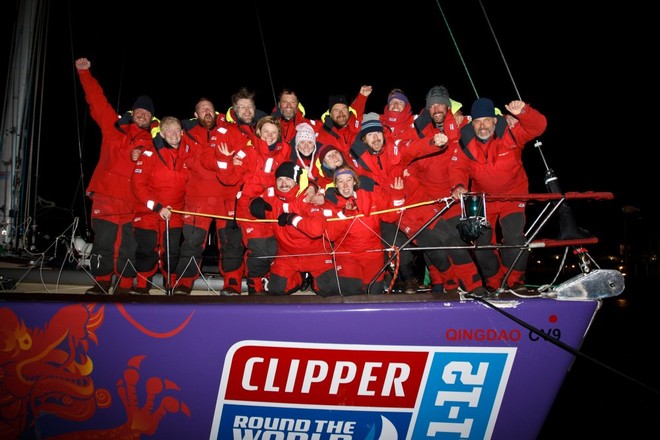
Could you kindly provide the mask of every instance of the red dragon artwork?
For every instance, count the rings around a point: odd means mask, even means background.
[[[88,354],[90,343],[98,344],[97,331],[104,320],[104,306],[75,304],[62,307],[42,328],[30,328],[9,308],[0,308],[0,438],[4,440],[21,438],[25,432],[35,429],[36,422],[43,413],[73,421],[85,421],[93,416],[98,408],[107,408],[113,405],[112,394],[106,389],[96,388],[92,376],[94,365]],[[152,377],[146,381],[146,403],[140,407],[137,394],[140,377],[140,366],[145,356],[138,355],[131,358],[122,376],[117,382],[117,392],[126,411],[127,419],[122,425],[109,429],[71,432],[50,438],[78,440],[103,438],[112,439],[139,439],[143,434],[150,435],[155,433],[161,420],[166,414],[180,412],[190,417],[190,411],[186,404],[164,392],[181,390],[170,380]]]

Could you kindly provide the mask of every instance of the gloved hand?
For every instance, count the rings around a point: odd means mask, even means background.
[[[251,213],[255,218],[262,219],[266,219],[266,211],[272,211],[272,206],[261,197],[257,197],[251,201],[249,208]]]
[[[291,225],[293,221],[298,215],[299,214],[293,213],[283,213],[278,216],[278,225],[281,226]]]

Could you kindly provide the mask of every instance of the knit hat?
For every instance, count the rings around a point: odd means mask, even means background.
[[[374,112],[364,114],[361,126],[360,135],[361,137],[369,133],[374,132],[383,132],[383,127],[380,121],[380,118],[378,114]]]
[[[296,126],[295,146],[297,146],[301,141],[308,140],[316,143],[316,136],[314,131],[310,124],[306,123],[307,122],[302,122]]]
[[[300,166],[299,166],[292,162],[288,161],[289,162],[283,162],[276,170],[275,174],[276,178],[281,177],[287,177],[293,179],[296,183],[300,183],[301,174],[302,174]]]
[[[428,109],[435,104],[443,104],[450,108],[451,108],[451,102],[449,96],[448,90],[443,86],[433,86],[429,91],[426,96],[426,109]]]
[[[132,107],[132,110],[138,109],[143,109],[149,111],[152,115],[155,115],[154,104],[150,97],[146,95],[142,95],[137,98]]]
[[[330,95],[329,100],[328,109],[331,111],[336,104],[342,104],[347,106],[348,108],[349,104],[348,103],[345,95]]]
[[[392,91],[388,96],[387,103],[390,104],[390,103],[393,99],[397,99],[403,101],[405,105],[406,104],[410,104],[408,99],[402,92],[398,91]]]
[[[471,112],[471,116],[472,120],[485,117],[495,117],[495,109],[494,104],[492,100],[487,98],[479,98],[472,104]]]
[[[333,150],[339,151],[341,154],[341,151],[336,146],[329,144],[327,144],[322,147],[319,152],[319,159],[321,163],[322,164],[323,164],[325,156],[330,152]]]

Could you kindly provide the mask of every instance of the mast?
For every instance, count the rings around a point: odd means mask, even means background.
[[[36,84],[36,64],[38,60],[36,54],[39,49],[38,39],[41,34],[39,16],[43,13],[40,0],[22,0],[17,2],[17,15],[8,67],[7,81],[3,108],[0,152],[0,254],[25,248],[28,230],[34,220],[30,216],[31,203],[30,186],[32,175],[30,168],[30,146],[32,142],[30,134],[33,125],[31,117],[33,109],[33,101]]]

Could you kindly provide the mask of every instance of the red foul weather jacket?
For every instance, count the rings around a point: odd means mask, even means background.
[[[424,184],[419,187],[420,194],[416,196],[417,201],[438,199],[451,196],[451,187],[449,175],[449,169],[455,149],[458,148],[458,140],[460,136],[460,127],[450,109],[444,119],[442,130],[434,125],[428,110],[424,109],[420,114],[413,125],[413,129],[407,132],[406,136],[413,139],[408,141],[410,147],[432,142],[434,135],[443,132],[448,138],[447,148],[437,149],[435,153],[421,157],[412,162],[408,168],[408,172]],[[448,218],[460,214],[460,206],[456,203],[444,217]],[[463,127],[467,122],[467,118],[464,118]]]
[[[410,103],[406,103],[403,110],[401,112],[397,112],[389,110],[389,106],[385,105],[382,116],[380,114],[380,123],[388,130],[390,135],[396,139],[401,138],[401,135],[407,131],[413,124],[416,118],[411,109]]]
[[[96,193],[108,195],[125,201],[132,207],[135,203],[135,198],[131,188],[131,179],[136,164],[131,160],[130,153],[133,147],[141,140],[151,143],[152,139],[150,130],[143,130],[133,123],[130,111],[120,117],[108,101],[99,83],[91,74],[90,70],[78,70],[79,78],[85,94],[85,98],[90,107],[91,115],[101,129],[102,141],[99,159],[87,189],[87,193]],[[152,128],[157,124],[157,120],[153,120]]]
[[[252,125],[237,122],[233,109],[230,109],[228,113],[228,123],[217,127],[215,131],[215,144],[216,148],[205,149],[201,158],[202,166],[216,173],[217,181],[225,187],[224,193],[231,196],[227,198],[234,199],[239,191],[242,182],[236,176],[230,177],[225,175],[226,170],[233,165],[233,161],[232,156],[226,156],[220,152],[218,148],[221,143],[226,143],[229,150],[235,154],[243,148],[249,148],[257,137],[255,133]]]
[[[359,93],[349,107],[349,117],[346,125],[340,128],[335,125],[330,115],[330,109],[322,116],[320,121],[313,121],[312,125],[317,134],[318,141],[325,145],[333,145],[337,147],[348,157],[348,153],[351,145],[360,132],[361,123],[366,107],[367,97]]]
[[[326,206],[330,206],[336,217],[346,219],[339,222],[345,226],[347,232],[335,244],[335,251],[361,252],[381,249],[383,245],[380,233],[380,221],[395,222],[399,219],[399,213],[390,208],[403,206],[405,202],[404,191],[391,189],[384,191],[377,187],[374,191],[369,191],[359,188],[353,192],[352,196],[348,198],[342,197],[334,187],[325,194]],[[349,217],[362,215],[354,220]],[[383,213],[374,214],[378,211],[387,211]]]
[[[308,123],[312,126],[312,121],[305,117],[305,111],[301,104],[299,104],[293,117],[288,120],[282,117],[279,106],[275,107],[272,112],[272,116],[280,122],[281,130],[281,137],[283,142],[291,143],[295,143],[295,137],[297,133],[296,128],[297,125],[304,122]]]
[[[224,127],[227,123],[220,123],[209,130],[200,125],[196,119],[183,121],[184,133],[181,145],[182,151],[189,174],[189,178],[186,190],[186,199],[195,200],[194,206],[201,200],[210,198],[213,199],[233,199],[235,193],[229,190],[225,187],[219,184],[214,170],[210,170],[202,165],[202,158],[207,150],[212,156],[216,148],[216,144],[218,140],[218,128]]]
[[[136,215],[152,213],[157,213],[164,207],[170,206],[178,211],[183,209],[188,172],[180,155],[180,150],[168,146],[158,134],[154,139],[153,145],[149,148],[145,149],[135,165],[134,175],[131,180],[132,189],[140,204],[136,208]],[[171,222],[181,223],[181,215],[172,216]]]
[[[461,129],[460,146],[452,157],[452,164],[449,171],[450,188],[460,184],[474,192],[484,192],[491,195],[512,194],[528,194],[528,178],[523,166],[522,151],[526,143],[539,136],[544,132],[547,124],[545,116],[527,104],[523,112],[515,117],[520,121],[512,127],[508,125],[505,118],[497,115],[497,123],[494,135],[485,143],[481,142],[476,136],[471,123]]]
[[[267,218],[274,220],[282,213],[294,213],[300,216],[289,226],[280,226],[276,223],[272,223],[273,231],[278,243],[278,255],[295,255],[304,254],[315,255],[329,252],[331,250],[326,247],[327,241],[322,238],[326,230],[326,220],[320,207],[304,202],[305,193],[300,191],[300,187],[297,185],[285,194],[274,187],[268,188],[262,195],[263,199],[272,206],[272,210],[267,212]]]

